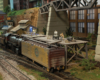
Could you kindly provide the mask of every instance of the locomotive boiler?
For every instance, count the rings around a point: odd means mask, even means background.
[[[9,37],[8,46],[17,54],[21,54],[21,44],[22,38],[21,38],[17,36],[12,35],[12,36]]]
[[[0,36],[0,44],[4,46],[8,49],[10,49],[17,54],[21,54],[21,44],[22,38],[20,36],[9,33],[5,33],[7,34],[3,34],[1,38]]]

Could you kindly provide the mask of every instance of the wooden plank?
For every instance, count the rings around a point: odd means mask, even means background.
[[[57,43],[62,41],[60,40],[47,39],[47,37],[39,37],[34,39],[41,41],[44,41],[49,44],[52,44]]]
[[[48,42],[46,43],[52,44],[57,43],[62,41],[58,40],[56,41]]]
[[[45,37],[45,35],[34,35],[30,36],[32,35],[26,35],[28,34],[24,35],[26,34],[22,35],[22,36],[30,38],[42,37]]]
[[[63,45],[65,46],[65,69],[67,69],[67,45]]]
[[[86,57],[88,60],[88,51],[87,42],[85,45]]]
[[[66,45],[78,44],[87,43],[88,41],[76,40],[76,42],[71,42],[65,43],[64,41],[60,42],[59,43],[59,44]]]

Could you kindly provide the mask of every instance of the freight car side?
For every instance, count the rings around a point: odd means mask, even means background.
[[[46,67],[49,67],[48,62],[48,51],[50,51],[46,48],[42,48],[45,46],[41,46],[36,43],[35,43],[31,41],[22,41],[21,45],[22,53],[23,55],[33,60],[34,61],[35,61],[42,65]]]
[[[65,52],[64,48],[54,48],[55,49],[51,49],[49,52],[49,67],[52,68],[60,70],[60,69],[64,69],[65,63]]]
[[[42,65],[46,68],[47,68],[47,70],[48,72],[51,68],[56,69],[62,69],[62,66],[64,69],[65,60],[64,62],[65,58],[64,55],[65,57],[65,52],[63,48],[57,48],[53,47],[51,48],[47,48],[47,45],[40,44],[32,41],[22,41],[21,45],[22,49],[21,47],[22,51],[22,54],[27,57],[38,63]]]

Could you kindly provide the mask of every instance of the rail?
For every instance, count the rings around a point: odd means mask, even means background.
[[[65,79],[63,79],[63,77],[60,77],[59,75],[56,75],[57,74],[50,73],[42,69],[44,69],[37,65],[31,62],[29,60],[26,60],[19,56],[16,55],[16,56],[10,53],[7,52],[0,51],[0,55],[6,56],[4,56],[16,61],[19,63],[26,65],[32,68],[34,68],[45,73],[46,74],[49,76],[53,77],[53,78],[56,78],[56,80],[65,80]],[[2,54],[2,53],[4,53]],[[11,55],[10,54],[11,54]],[[10,56],[9,56],[10,55]],[[15,58],[16,57],[16,58]]]
[[[6,60],[1,56],[0,57],[2,59],[12,67],[24,76],[29,80],[32,80],[24,74],[22,72],[17,69]],[[0,61],[0,65],[3,67],[13,76],[18,80],[21,80],[16,77],[14,76],[16,75],[12,74],[9,70],[8,71],[6,67],[4,67],[2,63]]]
[[[6,69],[6,67],[4,67],[2,63],[0,61],[0,65],[4,68],[5,68],[8,73],[9,73],[17,80],[18,80],[18,78],[12,74],[9,70]]]

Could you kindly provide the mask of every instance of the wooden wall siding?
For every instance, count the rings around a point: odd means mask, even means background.
[[[73,32],[73,36],[78,37],[87,37],[88,36],[87,27],[87,23],[90,22],[94,23],[95,25],[95,34],[97,34],[98,29],[97,31],[98,27],[98,22],[99,22],[98,18],[98,14],[100,11],[97,9],[93,9],[95,10],[94,13],[95,11],[94,15],[95,13],[94,17],[95,15],[94,19],[87,19],[88,13],[87,15],[87,10],[84,10],[84,19],[79,20],[78,17],[78,11],[75,11],[76,15],[75,19],[73,20],[70,19],[70,10],[68,13],[69,18],[68,16],[69,19],[69,26],[71,22],[75,22],[76,24],[76,32]],[[79,33],[78,30],[78,23],[80,22],[84,22],[84,24],[85,32],[83,33]]]

